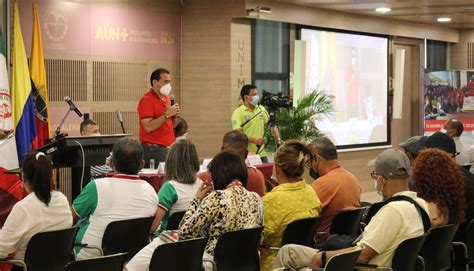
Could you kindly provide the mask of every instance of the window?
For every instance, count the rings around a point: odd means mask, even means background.
[[[447,66],[446,63],[447,55],[446,50],[447,52],[447,44],[446,42],[430,40],[426,40],[426,47],[427,66],[426,68],[430,70],[446,70]]]
[[[259,92],[266,90],[270,92],[275,93],[282,91],[288,95],[289,81],[289,24],[285,23],[261,20],[254,20],[252,27],[252,81],[258,88]]]

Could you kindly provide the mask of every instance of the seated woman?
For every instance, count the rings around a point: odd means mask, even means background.
[[[465,203],[464,188],[464,181],[463,176],[453,157],[444,151],[433,148],[429,148],[420,152],[414,163],[413,174],[414,187],[418,197],[423,198],[427,203],[431,220],[432,227],[449,224],[461,224],[464,220]]]
[[[72,226],[72,215],[67,198],[60,192],[54,190],[52,168],[53,170],[52,161],[43,152],[35,152],[29,154],[25,159],[23,165],[23,187],[29,194],[23,199],[15,204],[4,225],[0,232],[0,258],[8,257],[11,252],[16,254],[12,257],[15,259],[23,260],[25,251],[30,238],[37,233],[46,231],[61,230]]]
[[[199,163],[195,145],[190,140],[182,139],[172,145],[167,155],[165,166],[165,183],[158,192],[159,203],[155,217],[151,228],[156,229],[159,224],[158,234],[167,228],[169,218],[173,213],[186,211],[190,203],[194,198],[202,182],[196,175],[199,169]]]
[[[261,226],[263,223],[261,198],[256,193],[247,191],[245,187],[247,180],[247,170],[244,162],[236,153],[229,151],[222,151],[214,157],[208,167],[212,177],[214,190],[212,186],[205,183],[202,184],[182,220],[179,229],[179,239],[183,240],[201,237],[208,236],[209,240],[206,248],[204,257],[211,258],[213,254],[218,238],[224,233],[230,231]],[[159,238],[157,238],[133,257],[126,267],[128,271],[148,270],[152,254],[157,247],[164,242]]]
[[[264,210],[264,237],[261,250],[261,271],[271,270],[273,260],[277,251],[264,248],[267,247],[277,247],[281,246],[283,234],[288,224],[296,220],[304,219],[319,216],[322,208],[320,201],[312,187],[306,183],[302,176],[305,168],[311,159],[310,152],[304,144],[295,140],[287,141],[278,148],[275,157],[275,173],[278,184],[272,191],[268,193],[262,198]]]

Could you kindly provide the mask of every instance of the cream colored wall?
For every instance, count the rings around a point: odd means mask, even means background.
[[[241,104],[240,91],[243,85],[251,83],[251,41],[251,21],[247,19],[233,19],[231,25],[231,60],[230,58],[231,66],[231,85],[230,98],[231,110],[235,109]]]
[[[182,51],[181,60],[182,87],[181,98],[182,113],[189,123],[189,137],[197,146],[200,157],[212,157],[220,148],[223,134],[232,128],[230,118],[232,111],[236,104],[235,92],[237,87],[236,83],[237,74],[239,64],[231,61],[238,59],[238,52],[231,53],[232,48],[238,51],[238,45],[234,42],[239,39],[237,34],[235,39],[231,39],[231,32],[232,18],[240,16],[244,13],[236,14],[235,11],[244,11],[244,1],[206,1],[190,0],[185,2],[182,11]],[[250,61],[246,56],[243,61]],[[242,26],[235,25],[237,30]],[[232,69],[236,74],[231,76]],[[248,42],[243,46],[251,46]]]

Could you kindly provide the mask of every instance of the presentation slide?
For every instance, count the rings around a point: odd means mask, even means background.
[[[387,113],[388,85],[388,73],[387,69],[388,53],[388,39],[384,37],[379,37],[348,33],[326,31],[302,28],[300,33],[301,40],[305,41],[305,67],[302,69],[305,73],[301,88],[304,94],[317,90],[323,90],[334,97],[335,113],[329,116],[314,119],[316,125],[324,134],[332,139],[338,147],[363,147],[358,145],[382,145],[388,143]]]

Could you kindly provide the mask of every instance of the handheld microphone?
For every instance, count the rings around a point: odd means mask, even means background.
[[[123,134],[125,134],[125,130],[123,122],[123,119],[120,109],[117,109],[116,112],[116,116],[118,120],[120,123]]]
[[[69,96],[65,96],[64,98],[64,102],[65,101],[69,104],[70,108],[70,110],[74,110],[76,114],[80,117],[82,117],[83,114],[82,113],[75,105]]]
[[[174,95],[170,95],[170,104],[172,107],[175,103],[175,96]]]

